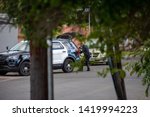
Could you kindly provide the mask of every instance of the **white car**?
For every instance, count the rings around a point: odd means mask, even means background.
[[[79,60],[80,58],[80,56],[75,45],[70,41],[61,39],[55,39],[57,40],[53,40],[53,68],[56,69],[61,69],[65,72],[72,72],[73,70],[73,65],[72,67],[71,63]]]
[[[97,49],[93,48],[94,49],[89,49],[89,50],[91,54],[90,62],[94,64],[99,63],[107,63],[106,54],[105,53],[101,53],[101,51]]]
[[[104,51],[103,54],[100,50],[101,45],[102,44],[98,43],[98,39],[91,39],[85,43],[89,48],[89,50],[91,54],[90,63],[93,64],[102,63],[107,64],[107,61],[106,54]],[[106,50],[106,46],[105,45],[104,50]]]

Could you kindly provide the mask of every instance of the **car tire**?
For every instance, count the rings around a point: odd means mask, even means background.
[[[73,61],[72,59],[66,59],[63,65],[63,69],[62,67],[63,72],[68,73],[72,72],[73,70],[73,66],[70,64],[74,62]]]
[[[6,75],[7,72],[5,71],[0,71],[0,75]]]
[[[20,64],[19,70],[19,74],[23,76],[27,76],[30,75],[30,62],[24,62]]]

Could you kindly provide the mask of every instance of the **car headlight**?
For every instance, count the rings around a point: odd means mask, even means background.
[[[12,67],[15,66],[18,61],[19,55],[13,55],[9,56],[6,60],[7,60],[7,64]]]
[[[14,55],[10,56],[6,59],[9,60],[14,60],[18,59],[19,56],[17,55]]]

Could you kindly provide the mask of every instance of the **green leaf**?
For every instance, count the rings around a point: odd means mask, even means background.
[[[97,75],[102,77],[105,78],[107,78],[105,77],[109,74],[107,73],[110,73],[110,69],[109,68],[105,68],[101,70],[102,71],[97,72]]]
[[[56,7],[60,5],[61,4],[61,0],[51,0],[50,3],[51,1],[51,5],[52,7]],[[59,9],[58,8],[58,10],[59,10]]]

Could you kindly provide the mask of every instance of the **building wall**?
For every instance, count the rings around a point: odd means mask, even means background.
[[[7,25],[3,26],[5,25],[0,25],[0,52],[5,51],[6,51],[6,47],[7,45],[9,49],[10,48],[17,43],[18,43],[18,28],[14,27],[10,25]]]
[[[69,25],[63,25],[61,30],[61,34],[71,32],[76,32],[86,37],[90,34],[89,33],[88,27],[84,27],[84,28],[77,25],[73,25],[67,26]],[[81,42],[75,37],[75,39],[74,37],[72,41],[76,44],[76,45],[78,48],[81,47]]]

